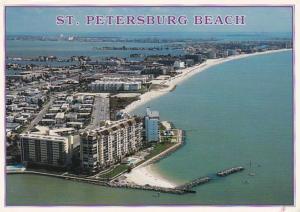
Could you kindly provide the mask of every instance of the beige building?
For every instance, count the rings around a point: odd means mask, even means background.
[[[121,161],[121,159],[128,155],[137,151],[141,148],[142,144],[142,120],[138,118],[132,118],[115,122],[105,127],[100,128],[96,130],[88,131],[82,133],[81,137],[80,148],[81,162],[82,168],[87,170],[94,171],[104,168]]]
[[[20,134],[20,138],[21,156],[22,162],[30,162],[34,163],[41,164],[56,166],[65,166],[71,162],[72,145],[73,141],[72,142],[71,136],[69,139],[65,137],[60,136],[56,136],[37,134],[31,134]]]

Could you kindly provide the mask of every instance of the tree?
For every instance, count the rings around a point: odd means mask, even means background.
[[[127,171],[127,173],[130,173],[132,169],[132,167],[130,166],[128,166]]]
[[[40,109],[43,105],[43,101],[40,99],[38,99],[38,105]]]

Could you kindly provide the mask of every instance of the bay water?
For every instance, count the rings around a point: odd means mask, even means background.
[[[250,57],[227,62],[210,68],[179,84],[175,90],[138,108],[134,114],[144,114],[146,106],[160,112],[161,120],[167,120],[173,122],[175,126],[186,131],[185,145],[174,153],[155,164],[155,169],[171,181],[182,183],[201,176],[212,175],[218,171],[235,166],[243,166],[247,168],[242,172],[231,175],[225,178],[217,179],[207,184],[194,188],[198,193],[182,195],[161,194],[158,197],[156,192],[111,188],[41,176],[27,175],[6,175],[6,199],[8,205],[178,205],[288,205],[293,204],[293,123],[292,51],[281,52]]]

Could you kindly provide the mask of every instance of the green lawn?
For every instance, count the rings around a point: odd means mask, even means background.
[[[174,145],[174,143],[166,142],[162,142],[154,145],[154,149],[150,152],[151,153],[144,158],[147,160],[159,154],[169,148]]]
[[[128,166],[124,164],[120,164],[111,171],[107,173],[105,173],[99,176],[102,178],[113,178],[115,176],[128,169]]]
[[[146,156],[144,161],[142,161],[135,165],[138,165],[142,163],[146,160],[148,160],[153,157],[157,155],[174,145],[176,143],[165,142],[160,143],[154,144],[154,148],[150,153],[150,154]],[[112,178],[124,171],[128,169],[128,165],[124,164],[117,165],[114,169],[107,173],[105,173],[99,176],[101,178]]]

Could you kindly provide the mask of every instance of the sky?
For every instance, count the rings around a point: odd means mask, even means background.
[[[6,7],[6,30],[7,34],[16,34],[20,33],[27,34],[67,33],[98,32],[187,32],[254,32],[258,33],[271,32],[292,32],[292,7],[179,7],[91,7]],[[215,25],[208,26],[200,25],[194,25],[190,23],[186,25],[166,26],[160,26],[156,25],[152,26],[93,26],[88,26],[83,23],[86,15],[175,15],[183,15],[188,16],[189,20],[193,20],[192,16],[199,15],[210,15],[215,16],[219,15],[223,16],[228,15],[246,15],[246,25],[223,25],[225,26]],[[64,25],[60,26],[56,25],[56,15],[73,15],[81,24],[69,26]]]

